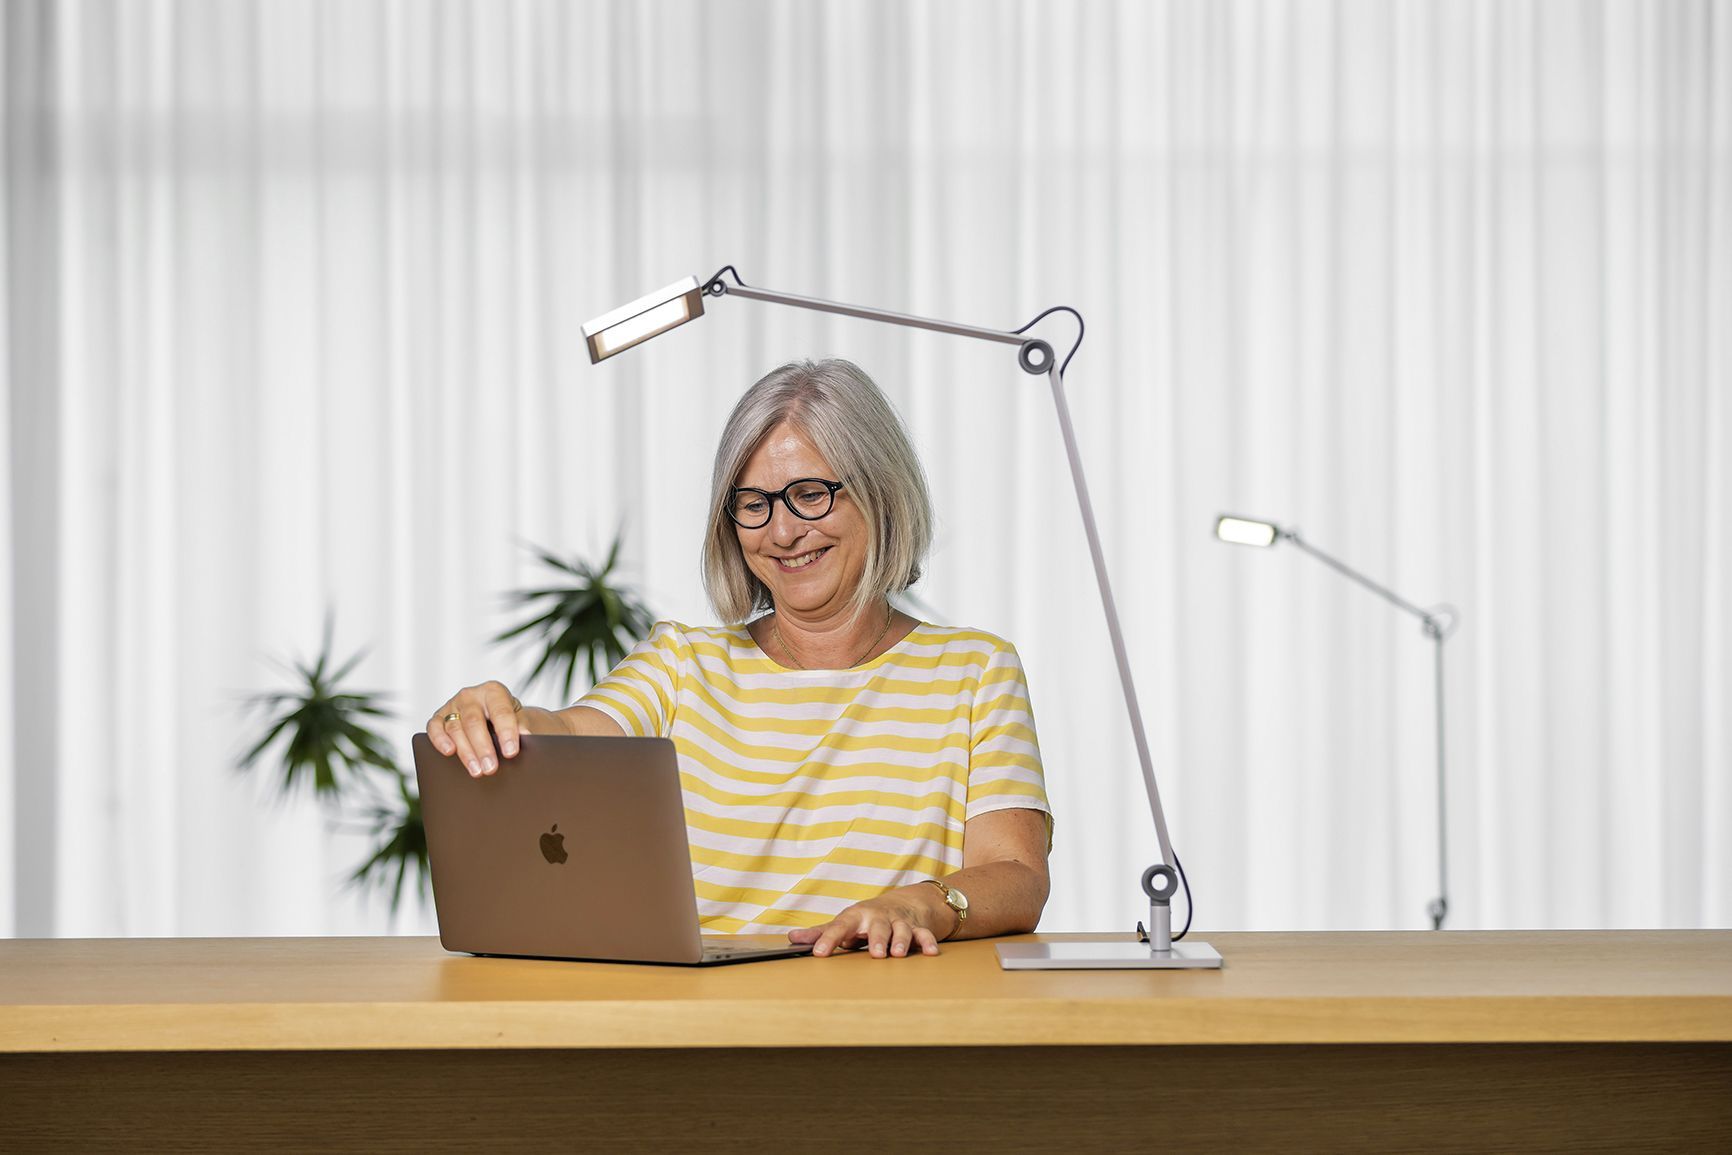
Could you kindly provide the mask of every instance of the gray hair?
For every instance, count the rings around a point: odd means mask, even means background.
[[[867,611],[874,603],[915,584],[931,542],[933,518],[925,474],[906,431],[888,399],[864,371],[844,359],[790,361],[761,378],[741,396],[723,430],[714,465],[708,530],[703,549],[703,579],[710,603],[725,623],[745,622],[754,612],[774,608],[769,589],[749,570],[725,505],[748,459],[771,429],[786,420],[809,439],[847,485],[846,492],[858,505],[869,529],[863,574],[849,606],[855,616]]]

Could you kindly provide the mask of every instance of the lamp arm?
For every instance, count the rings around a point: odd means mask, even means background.
[[[1026,372],[1047,374],[1051,389],[1117,667],[1163,865],[1176,866],[1153,769],[1151,755],[1100,538],[1063,387],[1063,366],[1054,357],[1049,345],[1025,335],[846,304],[726,282],[718,272],[703,288],[711,296],[737,295],[749,299],[1019,346],[1019,362]]]
[[[716,278],[705,288],[714,295],[730,295],[846,316],[1015,345],[1024,345],[1029,339],[1022,335],[820,299],[741,285],[731,285]]]
[[[1279,536],[1363,587],[1377,594],[1385,600],[1422,620],[1430,637],[1446,633],[1436,614],[1417,606],[1330,555],[1305,541],[1293,530],[1279,529]]]

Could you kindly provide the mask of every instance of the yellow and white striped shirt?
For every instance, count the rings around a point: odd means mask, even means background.
[[[983,631],[921,624],[883,655],[855,669],[802,671],[785,668],[769,658],[743,626],[699,628],[663,622],[580,702],[614,718],[630,735],[670,737],[677,748],[701,926],[723,933],[767,933],[823,923],[851,904],[890,889],[961,869],[964,822],[982,813],[1011,807],[1050,813],[1033,718],[1020,659],[1010,643]]]

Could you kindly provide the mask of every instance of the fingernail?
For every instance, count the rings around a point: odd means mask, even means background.
[[[484,760],[484,764],[486,771],[490,773],[497,769],[496,760],[490,756]]]
[[[504,746],[504,754],[507,756],[514,756],[517,751],[517,747],[516,743],[512,741],[508,741]]]
[[[475,760],[471,760],[468,764],[469,769],[472,776],[479,776],[481,772],[481,767]]]

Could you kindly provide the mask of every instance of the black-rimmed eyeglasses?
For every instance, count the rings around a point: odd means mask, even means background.
[[[764,527],[771,519],[774,504],[779,498],[795,516],[808,521],[816,521],[828,515],[833,507],[836,492],[844,488],[845,482],[815,478],[805,478],[793,481],[780,490],[774,492],[748,487],[737,487],[731,490],[726,505],[727,514],[740,528],[753,529]]]

